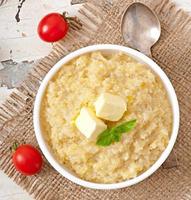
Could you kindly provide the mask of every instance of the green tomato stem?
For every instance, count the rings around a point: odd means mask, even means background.
[[[12,152],[15,152],[19,146],[18,140],[17,142],[16,140],[10,148]]]

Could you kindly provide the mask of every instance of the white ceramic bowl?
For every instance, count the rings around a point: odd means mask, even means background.
[[[168,157],[172,149],[177,137],[179,126],[179,107],[176,94],[172,85],[170,81],[166,75],[158,65],[152,60],[146,56],[139,52],[133,49],[126,47],[117,45],[106,44],[102,45],[96,45],[85,47],[71,53],[63,58],[57,63],[55,64],[45,77],[41,84],[37,94],[34,106],[34,111],[33,115],[34,127],[37,140],[42,151],[45,156],[51,165],[61,174],[65,177],[73,182],[82,186],[91,188],[96,189],[115,189],[122,188],[133,185],[143,180],[148,177],[156,171]],[[40,125],[40,117],[39,113],[40,113],[41,102],[44,92],[49,81],[58,70],[66,63],[72,59],[76,57],[89,52],[95,51],[97,50],[103,51],[107,53],[112,52],[116,52],[121,51],[131,56],[140,62],[145,63],[158,75],[163,83],[168,95],[171,104],[173,115],[173,124],[171,136],[168,145],[157,161],[146,171],[140,175],[132,179],[121,182],[120,183],[106,184],[95,183],[86,181],[78,177],[68,169],[60,164],[55,158],[45,141]]]

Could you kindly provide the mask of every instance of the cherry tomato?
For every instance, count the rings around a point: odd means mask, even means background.
[[[25,175],[33,175],[37,173],[41,170],[42,166],[42,157],[40,153],[37,149],[30,145],[26,144],[18,147],[14,153],[12,158],[14,165],[18,171]]]
[[[63,38],[66,34],[68,30],[68,23],[64,17],[64,16],[58,13],[51,13],[42,18],[43,19],[39,22],[38,29],[38,33],[41,39],[47,42],[55,42]]]

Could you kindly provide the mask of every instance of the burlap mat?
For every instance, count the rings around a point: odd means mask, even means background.
[[[79,17],[84,25],[82,31],[71,30],[67,37],[67,39],[55,45],[50,55],[40,61],[28,78],[7,101],[0,111],[0,124],[1,128],[0,139],[0,168],[19,185],[26,189],[28,193],[32,194],[35,199],[42,200],[63,200],[68,199],[85,200],[89,199],[94,200],[102,200],[135,199],[148,200],[152,199],[156,200],[160,199],[165,200],[186,200],[191,199],[191,129],[190,131],[191,120],[191,83],[191,18],[181,10],[177,10],[175,6],[167,0],[147,0],[143,1],[153,9],[157,14],[161,22],[162,28],[162,34],[159,42],[153,47],[152,52],[153,58],[162,68],[167,74],[171,80],[176,90],[181,108],[181,125],[178,140],[175,146],[175,149],[179,162],[178,168],[166,169],[160,168],[156,173],[146,180],[134,186],[120,190],[104,191],[94,190],[83,188],[72,183],[60,175],[44,160],[44,166],[42,172],[36,176],[27,177],[20,174],[13,167],[9,148],[15,139],[38,146],[35,138],[32,121],[32,115],[33,103],[40,81],[48,71],[61,57],[78,48],[92,44],[103,43],[112,43],[125,45],[122,40],[120,33],[120,21],[121,15],[124,10],[133,1],[129,0],[119,0],[112,3],[108,3],[112,1],[94,0],[84,6],[80,12]]]

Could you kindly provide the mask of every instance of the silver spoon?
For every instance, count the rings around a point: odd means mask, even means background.
[[[122,18],[121,25],[121,29],[124,40],[129,46],[133,48],[138,50],[148,56],[151,57],[151,47],[157,42],[159,38],[161,33],[161,29],[160,22],[157,17],[150,8],[149,9],[146,5],[137,2],[130,5],[124,13]]]
[[[151,47],[157,42],[159,38],[161,33],[161,29],[160,22],[157,17],[150,8],[149,9],[146,5],[137,2],[130,5],[124,13],[122,18],[121,25],[121,30],[123,37],[124,41],[128,44],[127,45],[133,48],[138,50],[148,56],[151,57]],[[172,152],[168,158],[163,164],[163,168],[172,168],[178,166],[177,159],[176,155],[173,150]]]

